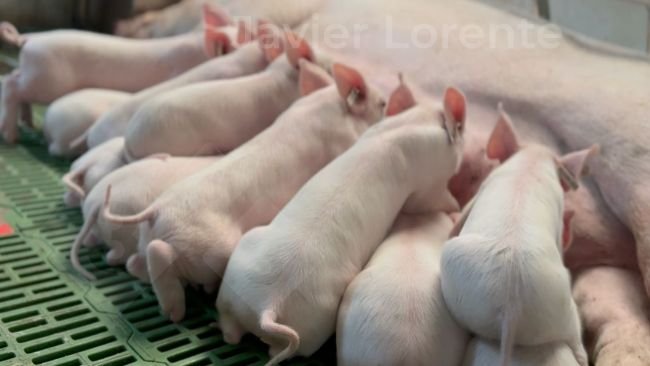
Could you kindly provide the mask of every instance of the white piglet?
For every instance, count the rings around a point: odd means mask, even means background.
[[[0,37],[21,48],[19,67],[3,80],[2,93],[2,108],[0,118],[0,129],[6,142],[13,143],[17,140],[19,111],[21,105],[28,107],[30,103],[49,103],[73,91],[88,88],[100,88],[134,92],[153,85],[176,75],[208,59],[204,45],[204,37],[201,32],[158,40],[131,40],[118,37],[77,30],[59,30],[23,35],[18,34],[15,28],[7,23],[0,23]],[[220,11],[211,11],[205,16],[209,26],[218,27],[230,24],[230,19]],[[29,108],[23,108],[23,119],[29,123],[31,117]],[[230,27],[233,34],[236,29]]]
[[[133,117],[128,125],[126,133],[126,150],[130,159],[142,158],[155,153],[167,153],[177,156],[188,156],[222,154],[232,150],[256,135],[267,127],[300,96],[298,84],[299,68],[299,60],[304,59],[315,62],[316,58],[310,47],[305,41],[296,39],[286,43],[286,56],[281,57],[284,42],[281,36],[273,41],[264,50],[268,60],[274,60],[264,72],[241,78],[195,84],[163,94],[146,102]]]
[[[101,115],[116,105],[129,99],[131,95],[123,92],[101,89],[84,89],[67,95],[58,99],[48,107],[44,120],[43,133],[49,145],[49,154],[56,156],[64,156],[69,157],[76,156],[84,152],[84,147],[80,146],[72,147],[71,143],[85,133]]]
[[[571,348],[580,366],[587,366],[587,356],[581,340],[581,327],[576,305],[571,296],[570,274],[563,264],[563,247],[568,245],[571,237],[570,225],[571,213],[564,214],[564,188],[575,187],[588,158],[593,150],[584,150],[559,159],[546,147],[535,145],[520,148],[509,117],[501,109],[501,116],[488,142],[487,157],[505,162],[490,174],[471,203],[467,207],[455,230],[460,235],[447,242],[444,248],[441,265],[441,278],[444,297],[451,312],[459,323],[482,338],[501,341],[501,365],[508,366],[513,345],[533,346],[554,342],[563,342]]]
[[[391,366],[395,365],[424,366],[457,366],[463,358],[469,337],[468,333],[457,324],[446,307],[440,285],[439,266],[442,247],[454,225],[446,213],[436,213],[429,215],[400,215],[387,239],[381,244],[364,269],[347,288],[338,312],[337,339],[338,366]]]
[[[74,268],[88,279],[95,279],[95,276],[83,268],[80,263],[78,254],[82,246],[92,247],[102,242],[110,249],[106,255],[106,261],[111,266],[124,264],[130,256],[136,253],[139,234],[137,225],[116,225],[107,220],[101,215],[104,205],[105,193],[110,185],[112,189],[112,208],[117,214],[128,215],[137,213],[145,209],[168,188],[183,179],[207,167],[218,160],[218,157],[174,158],[162,157],[141,160],[116,170],[102,179],[89,193],[83,204],[84,224],[71,249],[70,258]],[[130,272],[139,273],[138,269],[131,271],[127,265]]]
[[[142,213],[131,217],[122,217],[111,214],[106,206],[105,214],[110,221],[121,223],[140,223],[139,259],[132,260],[142,262],[145,255],[149,276],[164,313],[174,321],[182,320],[185,312],[184,283],[201,285],[209,291],[217,288],[231,253],[243,234],[254,227],[269,223],[307,180],[337,156],[349,148],[366,129],[381,118],[384,102],[374,90],[370,89],[357,71],[342,65],[335,65],[334,72],[337,86],[331,85],[331,77],[322,69],[305,61],[301,61],[301,90],[306,96],[298,101],[269,128],[210,167],[172,187]]]
[[[229,262],[217,301],[220,326],[228,343],[238,343],[244,333],[251,332],[270,345],[271,360],[267,365],[274,365],[295,355],[310,356],[334,333],[338,306],[348,285],[361,270],[386,234],[403,206],[407,214],[457,209],[457,203],[445,187],[460,165],[463,142],[462,135],[466,109],[464,96],[455,89],[447,89],[443,111],[435,105],[424,104],[415,106],[410,91],[402,84],[391,97],[386,114],[391,116],[367,131],[354,146],[313,177],[282,210],[269,225],[251,230],[241,240]]]
[[[240,20],[238,30],[237,43],[241,46],[235,50],[221,57],[214,58],[176,77],[136,93],[132,97],[116,106],[99,118],[84,138],[88,146],[92,148],[112,138],[122,136],[126,133],[128,123],[141,106],[148,100],[175,89],[195,83],[208,81],[232,79],[253,74],[261,71],[268,66],[268,61],[264,55],[260,42],[247,42],[254,40],[254,35],[250,25]],[[221,46],[229,43],[227,35],[222,33],[223,29],[216,29],[206,33],[206,40],[213,39],[212,45],[219,40]]]

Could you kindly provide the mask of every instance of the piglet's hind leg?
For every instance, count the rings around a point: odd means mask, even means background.
[[[163,314],[167,315],[173,322],[177,322],[183,319],[185,314],[185,303],[184,288],[176,270],[175,261],[177,257],[174,249],[167,243],[160,240],[154,240],[147,246],[147,261],[149,274],[153,287],[162,309]]]
[[[219,327],[223,334],[224,341],[228,344],[234,345],[239,344],[245,332],[238,322],[231,316],[226,313],[222,313],[224,314],[219,314]]]
[[[147,271],[147,265],[146,258],[138,254],[134,254],[129,257],[126,266],[129,273],[137,278],[141,281],[146,283],[150,283],[149,273]]]

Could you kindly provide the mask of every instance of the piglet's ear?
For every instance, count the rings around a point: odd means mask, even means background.
[[[558,166],[561,183],[565,191],[578,189],[579,184],[579,179],[583,176],[588,174],[588,166],[589,160],[599,153],[600,149],[599,145],[594,145],[588,149],[574,152],[564,156],[556,161]]]
[[[571,210],[566,210],[563,215],[563,223],[562,240],[562,244],[563,252],[565,252],[569,249],[571,245],[573,240],[573,236],[572,223],[575,216],[575,211]]]
[[[306,60],[302,59],[299,62],[300,70],[299,83],[301,96],[305,96],[330,85],[334,82],[327,72],[318,66]]]
[[[292,32],[286,32],[285,36],[287,51],[287,56],[290,62],[294,67],[299,68],[299,59],[305,59],[309,61],[314,62],[315,58],[312,50],[308,42],[298,36]]]
[[[230,52],[234,49],[230,37],[226,33],[214,28],[208,27],[205,28],[204,45],[204,50],[207,56],[212,58],[221,56]]]
[[[250,25],[244,21],[239,21],[237,27],[238,27],[237,32],[237,43],[241,45],[248,43],[256,39],[256,33],[252,30]]]
[[[504,162],[517,152],[520,148],[517,135],[509,115],[505,111],[501,102],[499,105],[499,119],[491,135],[488,140],[486,152],[488,158],[499,160],[500,162]]]
[[[220,9],[212,5],[205,3],[202,8],[203,14],[204,27],[213,27],[217,28],[233,24],[232,20],[225,10]]]
[[[356,70],[348,66],[338,63],[333,65],[332,69],[334,77],[340,96],[345,100],[348,107],[352,112],[361,112],[361,110],[365,108],[368,90],[367,85],[362,75]]]
[[[463,132],[466,118],[466,99],[463,93],[456,88],[450,87],[445,91],[444,100],[444,105],[445,117],[449,124],[454,126],[457,131]]]
[[[415,106],[416,102],[412,93],[408,86],[404,83],[403,76],[401,73],[398,75],[399,81],[399,85],[396,89],[391,95],[387,105],[385,114],[387,117],[396,115],[401,113]]]
[[[283,37],[281,37],[279,29],[275,26],[265,21],[260,21],[258,24],[257,38],[260,46],[265,56],[265,58],[269,63],[273,61],[283,53],[285,46]]]

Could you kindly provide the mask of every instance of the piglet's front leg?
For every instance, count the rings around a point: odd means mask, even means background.
[[[591,268],[578,273],[574,284],[573,295],[578,306],[587,336],[587,344],[592,360],[596,366],[643,366],[650,365],[650,322],[648,318],[647,310],[650,304],[645,295],[643,283],[638,273],[618,268],[604,266]]]

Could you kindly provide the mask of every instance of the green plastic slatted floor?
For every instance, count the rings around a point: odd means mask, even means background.
[[[220,333],[208,325],[215,320],[214,299],[189,292],[187,318],[180,324],[173,324],[161,315],[151,288],[130,277],[122,268],[111,268],[105,265],[101,251],[81,251],[81,262],[99,278],[91,284],[73,273],[68,262],[69,248],[83,220],[79,210],[67,208],[62,203],[63,188],[59,179],[69,166],[68,162],[49,157],[39,136],[23,134],[22,143],[14,148],[0,142],[0,218],[11,225],[15,234],[0,236],[0,365],[52,365],[61,366],[90,365],[118,366],[123,365],[261,365],[267,360],[266,347],[251,336],[245,337],[241,345],[236,347],[225,344]],[[333,341],[331,341],[313,359],[296,359],[287,365],[335,365]]]

